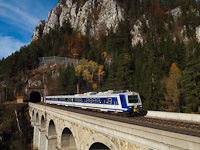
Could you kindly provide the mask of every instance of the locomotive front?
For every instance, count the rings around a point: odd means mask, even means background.
[[[120,96],[120,98],[122,102],[122,107],[126,107],[127,108],[127,113],[128,111],[130,115],[131,114],[139,113],[141,108],[142,108],[142,103],[139,93],[135,92],[127,92],[126,94],[125,92],[124,99],[123,101],[123,96]],[[123,102],[124,100],[124,104]],[[125,105],[126,103],[126,106]]]

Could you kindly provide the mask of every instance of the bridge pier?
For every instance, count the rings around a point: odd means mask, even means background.
[[[39,128],[39,137],[38,150],[45,150],[46,148],[46,136],[45,138],[46,130],[45,129]]]
[[[38,148],[39,138],[39,125],[36,121],[34,124],[34,128],[33,141],[33,146],[34,148]]]
[[[47,147],[46,150],[58,150],[57,145],[57,135],[53,135],[51,136],[46,136]]]

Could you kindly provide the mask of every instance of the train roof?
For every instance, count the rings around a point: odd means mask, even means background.
[[[103,92],[89,92],[82,94],[77,94],[74,96],[86,96],[95,95],[99,96],[110,95],[116,94],[131,93],[136,93],[138,92],[134,92],[127,90],[121,90],[117,91],[110,90]]]
[[[99,92],[89,92],[81,94],[69,95],[60,95],[60,96],[64,96],[75,97],[73,96],[78,97],[87,96],[85,97],[89,96],[87,97],[96,96],[94,97],[99,96],[109,96],[113,95],[114,96],[115,95],[116,96],[120,94],[130,93],[133,94],[137,94],[139,93],[127,90],[121,90],[117,91],[111,90],[107,90],[109,91]],[[49,97],[55,97],[59,96],[59,95],[55,96],[46,96]]]

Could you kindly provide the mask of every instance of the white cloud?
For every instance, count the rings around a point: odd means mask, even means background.
[[[1,2],[0,5],[0,16],[4,17],[5,20],[10,20],[5,22],[8,22],[9,24],[13,24],[23,29],[24,30],[31,32],[33,32],[35,25],[37,25],[37,23],[38,23],[40,19],[26,12],[21,9],[20,9],[17,7],[2,1],[0,1]]]
[[[27,43],[22,42],[17,39],[14,38],[10,36],[1,36],[0,34],[0,58],[4,57],[5,58],[13,53],[17,50],[19,50],[22,46],[27,45],[29,44]]]

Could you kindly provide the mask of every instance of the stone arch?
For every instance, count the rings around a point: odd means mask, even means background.
[[[61,135],[61,150],[68,150],[68,149],[72,150],[76,150],[77,148],[76,144],[75,139],[70,129],[68,128],[64,128],[64,129]]]
[[[105,146],[110,149],[114,150],[118,150],[117,146],[108,138],[105,136],[101,134],[95,134],[91,136],[88,140],[86,145],[84,149],[93,150],[89,148],[93,147],[91,146],[95,146],[95,148],[97,143],[97,145],[100,144],[101,146]]]
[[[48,136],[52,136],[57,135],[56,130],[55,124],[53,120],[50,120],[48,128]]]
[[[37,111],[36,116],[36,120],[35,120],[38,125],[39,123],[39,115]]]
[[[61,128],[59,134],[60,140],[59,138],[61,148],[59,148],[63,150],[62,146],[62,142],[64,142],[63,138],[62,140],[63,134],[63,133],[66,134],[66,130],[64,133],[64,130],[68,129],[71,133],[71,137],[72,139],[72,135],[75,143],[75,146],[73,146],[77,148],[75,150],[79,149],[78,138],[75,137],[79,137],[78,136],[75,131],[74,129],[74,125],[73,125],[70,123],[66,121],[64,121],[61,126]],[[69,133],[68,131],[67,133]]]
[[[34,91],[30,93],[30,102],[37,103],[37,102],[41,102],[41,93],[36,91]]]
[[[50,120],[48,128],[48,140],[47,138],[48,142],[48,144],[47,147],[48,145],[47,149],[50,150],[57,150],[57,137],[56,128],[55,124],[53,120]]]
[[[31,119],[33,121],[35,121],[35,115],[34,110],[32,110],[32,114]]]
[[[41,117],[41,124],[40,125],[41,129],[45,129],[46,127],[46,122],[43,114]]]
[[[110,150],[110,148],[109,148],[105,145],[101,143],[97,142],[97,143],[92,144],[90,148],[88,149],[91,150]]]

